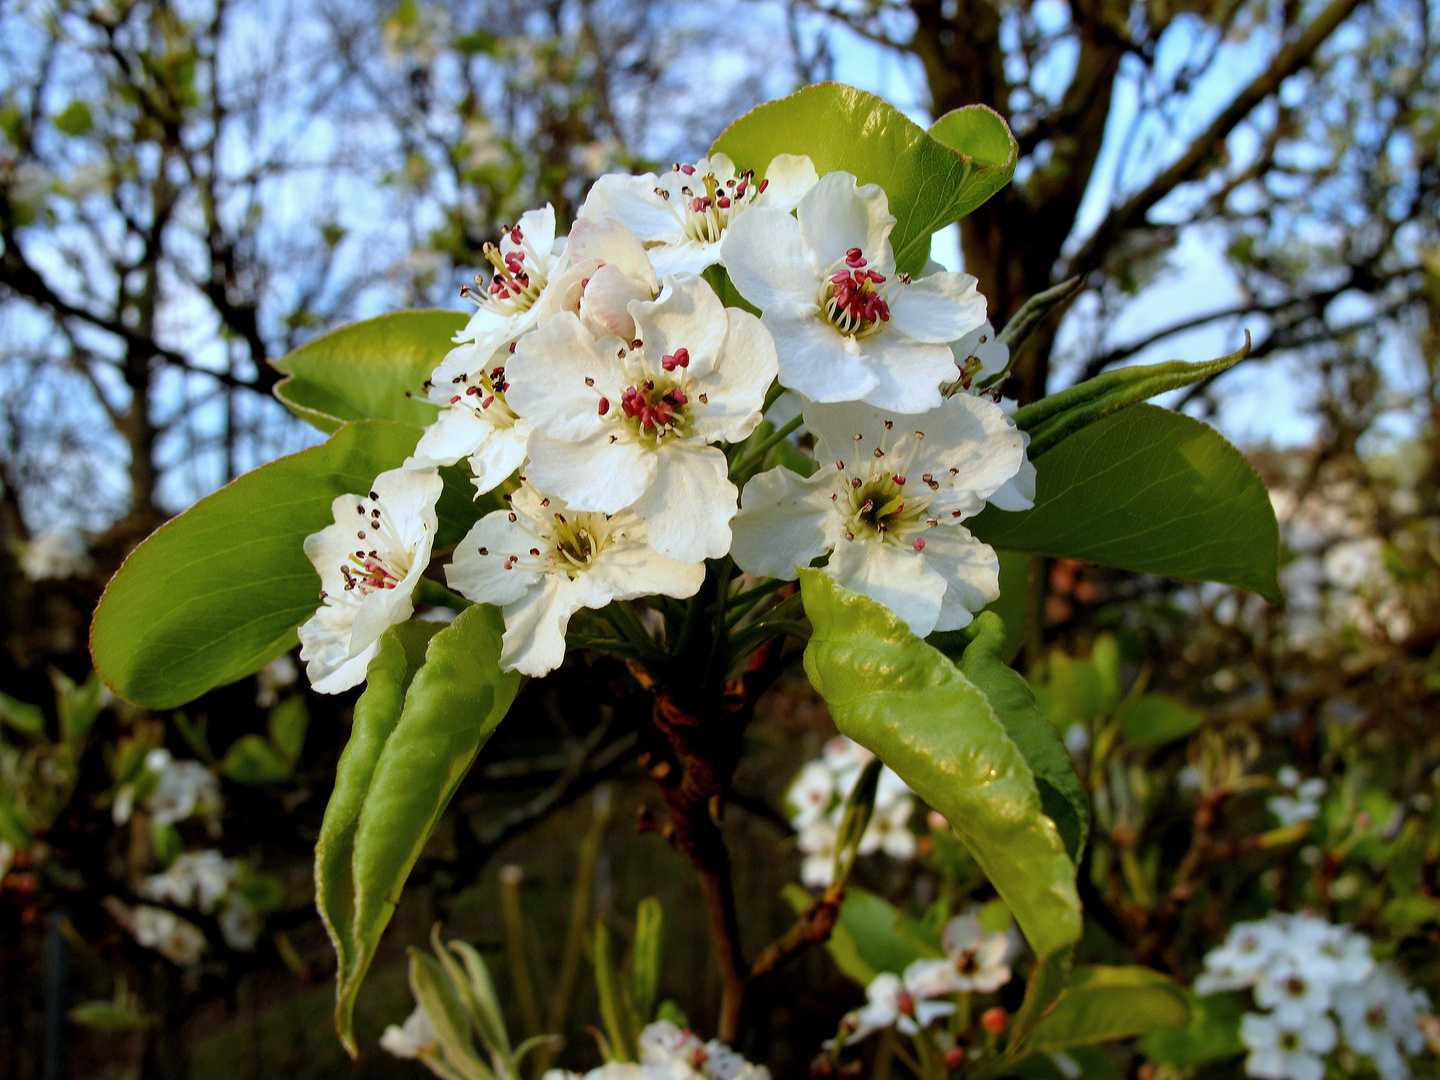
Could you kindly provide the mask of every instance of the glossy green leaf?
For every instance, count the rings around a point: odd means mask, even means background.
[[[1098,965],[1078,967],[1055,1003],[1030,1032],[1020,1048],[1027,1052],[1046,1052],[1134,1037],[1161,1028],[1183,1028],[1191,1021],[1185,990],[1161,973],[1139,966],[1108,967]]]
[[[1204,723],[1204,715],[1165,695],[1147,693],[1123,703],[1118,713],[1124,738],[1129,745],[1141,747],[1155,747],[1187,736],[1197,730]]]
[[[1020,748],[1035,777],[1043,812],[1056,823],[1071,859],[1078,864],[1088,832],[1090,813],[1088,798],[1054,725],[1041,714],[1027,681],[1005,662],[1006,628],[999,615],[986,611],[977,616],[969,631],[972,641],[962,654],[959,665],[962,673],[984,693],[1012,741]]]
[[[711,150],[728,154],[739,167],[753,169],[761,176],[774,156],[785,153],[809,155],[821,175],[842,169],[855,175],[861,183],[877,183],[885,189],[897,223],[890,237],[899,270],[919,274],[928,259],[931,234],[974,210],[1012,178],[1019,150],[1000,115],[981,105],[972,105],[945,115],[928,134],[893,106],[873,94],[837,83],[820,83],[752,110],[727,127]]]
[[[1020,409],[1015,415],[1016,426],[1032,434],[1031,457],[1038,457],[1081,429],[1113,413],[1168,391],[1184,387],[1219,374],[1236,364],[1249,353],[1248,333],[1246,345],[1233,353],[1208,362],[1192,363],[1178,361],[1119,369],[1105,373]]]
[[[975,535],[998,549],[1072,558],[1126,570],[1185,579],[1215,581],[1251,589],[1278,603],[1278,528],[1266,489],[1245,458],[1213,429],[1195,419],[1140,403],[1086,427],[1037,460],[1038,486],[1035,509],[1019,513],[988,509],[968,523]]]
[[[815,630],[803,655],[807,676],[826,702],[840,731],[878,755],[924,800],[947,818],[1010,909],[1035,952],[1042,957],[1076,940],[1080,932],[1080,906],[1075,886],[1075,870],[1053,821],[1044,815],[1032,771],[979,688],[940,652],[914,636],[897,616],[878,603],[845,590],[820,571],[804,570],[800,576],[804,606]]]
[[[343,1039],[352,1039],[349,1027],[355,996],[381,935],[397,905],[403,885],[441,815],[481,747],[504,716],[518,688],[520,676],[500,671],[498,662],[503,624],[497,609],[475,604],[430,638],[424,660],[404,692],[404,706],[376,755],[372,747],[385,725],[378,716],[356,762],[343,809],[348,812],[364,779],[366,759],[375,762],[358,800],[349,877],[354,886],[347,939],[341,955],[349,958],[347,979],[341,984],[336,1016]],[[347,813],[337,813],[334,832],[343,849]],[[395,703],[393,684],[375,703],[377,713]],[[322,840],[332,833],[322,828]],[[335,884],[343,888],[343,874]]]
[[[267,464],[243,476],[165,524],[134,550],[108,585],[92,623],[91,646],[97,672],[111,689],[130,702],[157,709],[174,707],[253,672],[297,644],[295,630],[318,606],[319,578],[302,549],[305,537],[332,523],[331,503],[338,494],[366,491],[378,473],[399,466],[414,447],[421,431],[408,425],[373,421],[346,425],[324,444]]]
[[[1188,1068],[1236,1057],[1245,1052],[1245,1048],[1239,1037],[1241,1020],[1246,1008],[1244,995],[1237,993],[1197,995],[1187,993],[1191,1021],[1186,1026],[1155,1029],[1144,1036],[1142,1045],[1146,1055],[1155,1062],[1181,1068]]]
[[[333,432],[348,420],[383,419],[425,426],[434,420],[439,410],[424,399],[423,384],[454,344],[451,338],[466,325],[467,318],[464,312],[437,310],[400,311],[346,326],[319,337],[271,364],[286,377],[275,386],[276,397],[296,415],[323,431]]]

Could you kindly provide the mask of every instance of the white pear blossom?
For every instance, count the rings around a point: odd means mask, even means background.
[[[84,537],[76,531],[53,531],[40,534],[24,544],[20,560],[21,570],[30,581],[60,580],[87,573],[93,568],[93,561],[87,550]]]
[[[1420,1017],[1430,1009],[1430,1003],[1424,991],[1411,988],[1392,965],[1384,965],[1376,968],[1368,978],[1358,984],[1336,988],[1334,1007],[1346,1044],[1355,1051],[1370,1057],[1383,1080],[1405,1080],[1412,1074],[1406,1057],[1421,1053],[1425,1046],[1425,1038],[1420,1025]]]
[[[946,925],[943,936],[945,959],[924,959],[915,961],[905,970],[905,982],[921,997],[937,997],[959,992],[991,992],[1008,983],[1012,975],[1008,962],[1012,949],[1011,936],[1004,931],[988,932],[973,912],[951,919]]]
[[[439,417],[426,429],[406,467],[423,469],[439,465],[452,465],[467,456],[478,493],[488,492],[511,475],[523,462],[532,425],[513,411],[506,400],[507,383],[505,365],[511,353],[508,343],[485,356],[472,345],[463,345],[451,351],[425,384],[429,400],[442,408]]]
[[[697,592],[705,574],[704,563],[682,563],[659,554],[646,543],[646,524],[630,511],[608,514],[572,510],[562,499],[544,495],[527,481],[510,498],[510,510],[492,512],[474,525],[459,546],[446,572],[449,585],[471,600],[502,606],[505,624],[500,661],[502,668],[538,677],[559,666],[565,655],[565,633],[570,617],[581,608],[602,608],[611,602],[659,594],[685,599]]]
[[[796,219],[778,209],[754,209],[736,219],[721,242],[725,265],[738,292],[762,311],[762,319],[774,337],[781,358],[780,381],[815,402],[862,401],[899,413],[921,413],[939,406],[942,387],[960,376],[950,345],[983,323],[986,305],[973,276],[941,271],[912,281],[896,273],[889,235],[895,224],[885,192],[877,184],[857,185],[854,175],[836,171],[821,178],[799,202]]]
[[[1021,435],[992,401],[959,394],[919,417],[890,413],[859,403],[806,406],[804,423],[818,437],[816,456],[822,467],[809,479],[779,467],[752,478],[746,485],[731,553],[738,566],[756,576],[791,579],[818,557],[831,552],[826,571],[843,586],[889,606],[919,636],[966,626],[979,610],[999,596],[998,560],[992,548],[975,540],[961,522],[984,507],[985,499],[1016,473],[1023,459]]]
[[[299,674],[297,666],[291,653],[285,653],[268,664],[257,673],[256,707],[267,709],[273,707],[279,700],[280,692],[292,686],[297,682]]]
[[[581,208],[580,219],[597,220],[608,217],[621,222],[649,247],[649,253],[659,273],[699,272],[722,260],[721,241],[732,221],[752,208],[765,208],[788,215],[819,178],[813,164],[807,156],[781,154],[772,159],[763,179],[757,182],[752,171],[738,171],[729,156],[719,152],[692,165],[676,163],[662,176],[651,173],[640,175],[608,174],[597,179]]]
[[[1294,766],[1284,766],[1279,771],[1276,778],[1286,793],[1273,796],[1266,801],[1266,807],[1285,827],[1316,818],[1320,811],[1320,800],[1326,792],[1326,784],[1323,778],[1315,777],[1303,780]]]
[[[527,211],[515,225],[503,231],[499,244],[487,244],[483,252],[492,269],[492,276],[487,286],[478,275],[475,288],[461,291],[475,302],[478,309],[454,341],[472,348],[483,365],[493,353],[535,326],[539,313],[538,307],[552,280],[566,266],[563,246],[556,243],[556,217],[552,206],[548,205],[542,209]]]
[[[877,791],[877,800],[870,820],[858,846],[858,854],[867,855],[881,851],[895,859],[905,861],[913,858],[917,850],[917,842],[908,825],[914,810],[914,801],[908,797],[903,797],[882,800]]]
[[[157,748],[147,753],[144,766],[157,776],[157,781],[144,803],[153,823],[159,826],[174,824],[196,815],[215,816],[221,807],[220,785],[217,776],[197,760],[175,761],[167,749]],[[117,798],[116,811],[120,808],[121,799]],[[133,796],[128,802],[133,804]]]
[[[364,682],[367,665],[378,650],[380,637],[390,625],[408,619],[413,610],[412,594],[428,564],[437,526],[435,506],[444,485],[435,469],[399,469],[381,473],[367,496],[341,495],[331,504],[335,523],[305,540],[305,552],[320,574],[322,606],[298,631],[312,688],[319,693],[338,693]]]
[[[889,972],[883,972],[874,978],[866,988],[867,1005],[846,1015],[843,1027],[850,1030],[844,1042],[851,1045],[884,1028],[895,1026],[905,1035],[914,1035],[934,1021],[955,1011],[956,1005],[951,1002],[928,1000],[911,987],[908,980]]]
[[[139,893],[149,899],[182,907],[194,908],[208,915],[237,882],[238,866],[215,849],[200,852],[181,854],[163,873],[150,876],[141,883]]]
[[[1232,927],[1223,944],[1207,953],[1203,960],[1205,971],[1195,980],[1195,993],[1204,994],[1253,986],[1264,971],[1287,950],[1288,942],[1285,924],[1272,919],[1238,923]]]
[[[669,1021],[660,1020],[647,1025],[638,1036],[640,1063],[611,1062],[582,1075],[570,1071],[555,1069],[545,1072],[543,1080],[771,1080],[766,1066],[753,1064],[725,1044],[713,1039],[704,1043],[690,1031],[682,1030]]]
[[[1335,1024],[1326,1016],[1305,1016],[1289,1020],[1247,1012],[1240,1020],[1240,1040],[1250,1052],[1245,1059],[1245,1073],[1271,1080],[1322,1080],[1325,1074],[1325,1063],[1322,1056],[1335,1048]]]
[[[666,277],[659,300],[630,303],[638,339],[592,338],[575,314],[561,313],[521,341],[510,364],[511,400],[536,426],[529,445],[528,477],[539,487],[564,499],[574,509],[612,514],[629,506],[647,525],[650,546],[662,554],[685,563],[722,556],[729,548],[738,492],[728,479],[725,454],[710,442],[743,442],[760,422],[764,397],[777,372],[774,347],[759,321],[745,312],[724,308],[707,283],[692,274]]]
[[[611,218],[577,221],[567,241],[568,267],[556,281],[539,307],[538,325],[543,325],[562,312],[573,313],[596,339],[614,335],[627,344],[637,337],[634,319],[628,307],[632,301],[652,301],[660,290],[657,274],[643,245],[623,224]]]
[[[1009,367],[1009,348],[997,339],[997,334],[988,318],[983,323],[952,344],[952,351],[958,370],[958,380],[947,389],[954,391],[978,392]],[[943,269],[933,262],[927,269],[927,274]]]
[[[402,1026],[391,1024],[384,1030],[379,1041],[380,1047],[396,1057],[406,1059],[423,1059],[436,1054],[439,1044],[438,1037],[423,1006],[417,1004]]]
[[[263,926],[263,917],[240,891],[232,890],[228,895],[217,917],[217,921],[223,938],[231,949],[238,952],[250,952],[254,950]]]
[[[808,824],[797,833],[797,846],[804,856],[801,862],[800,873],[801,883],[810,888],[825,888],[834,881],[835,860],[839,839],[838,825],[828,818]]]
[[[835,778],[830,768],[822,761],[807,762],[790,786],[785,800],[793,810],[790,821],[794,827],[801,830],[823,819],[830,808],[836,789]]]
[[[165,909],[143,904],[130,908],[110,896],[104,905],[131,934],[139,945],[156,951],[175,964],[183,966],[197,963],[207,948],[207,942],[202,932],[192,923]]]
[[[1304,969],[1298,956],[1286,957],[1290,962],[1281,964],[1261,974],[1253,989],[1255,1003],[1263,1009],[1272,1010],[1278,1019],[1298,1024],[1310,1016],[1324,1014],[1330,1007],[1333,984],[1322,977],[1317,977]]]

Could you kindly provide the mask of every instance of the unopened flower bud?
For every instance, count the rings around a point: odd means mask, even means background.
[[[997,1006],[985,1011],[981,1016],[981,1025],[986,1032],[993,1036],[997,1036],[1004,1031],[1008,1023],[1008,1014],[1004,1008]]]

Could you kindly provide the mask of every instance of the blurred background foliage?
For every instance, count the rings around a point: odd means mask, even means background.
[[[677,999],[706,1034],[718,1001],[696,885],[681,860],[647,829],[651,762],[622,669],[582,659],[525,692],[465,783],[420,863],[360,1004],[361,1060],[349,1064],[330,1030],[332,957],[312,906],[310,856],[354,699],[310,696],[285,662],[164,716],[116,702],[89,676],[86,629],[101,587],[130,548],[166,517],[254,465],[315,440],[272,399],[272,360],[330,327],[398,306],[456,306],[483,244],[525,209],[550,201],[567,221],[594,176],[698,156],[731,118],[758,101],[831,75],[887,92],[904,83],[930,116],[975,101],[1000,109],[1022,144],[1016,183],[960,225],[957,248],[1002,323],[1029,295],[1078,272],[1085,287],[1028,340],[1010,391],[1025,400],[1155,350],[1249,327],[1257,345],[1244,365],[1172,403],[1221,423],[1283,404],[1303,428],[1248,426],[1249,450],[1282,520],[1285,609],[1244,593],[1032,561],[1024,668],[1093,798],[1094,832],[1081,874],[1087,960],[1146,963],[1188,982],[1234,920],[1305,906],[1362,929],[1418,983],[1440,997],[1440,738],[1440,263],[1437,5],[1423,1],[714,0],[436,0],[0,1],[0,819],[0,1077],[421,1076],[376,1048],[379,1031],[410,1011],[403,955],[436,921],[485,952],[521,1031],[524,982],[567,1036],[562,1063],[590,1066],[596,995],[576,943],[597,916],[626,944],[639,900],[656,894],[666,914],[660,997]],[[749,956],[789,927],[800,856],[782,801],[793,774],[834,732],[796,664],[759,707],[727,815]],[[820,949],[770,976],[746,1056],[796,1078],[860,992]],[[865,860],[856,881],[903,908],[987,898],[984,883],[941,841],[912,865]],[[1175,279],[1214,303],[1156,302]],[[1134,1046],[1114,1058],[1122,1076],[1150,1067]]]

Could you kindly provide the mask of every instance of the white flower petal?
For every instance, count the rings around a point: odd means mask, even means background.
[[[736,515],[738,490],[727,478],[728,463],[723,452],[717,448],[686,442],[660,448],[653,456],[658,467],[653,482],[632,508],[646,522],[649,543],[660,554],[686,563],[722,557],[731,547],[731,519]]]
[[[582,441],[563,442],[539,433],[532,435],[529,444],[530,463],[525,467],[525,474],[538,488],[558,495],[575,509],[607,513],[614,513],[634,503],[653,483],[657,470],[656,455],[630,438],[615,436],[606,428]]]
[[[565,633],[570,618],[582,605],[571,582],[562,574],[546,574],[541,584],[504,608],[505,629],[499,665],[504,670],[514,670],[533,677],[540,677],[557,668],[563,661],[565,653]]]
[[[509,522],[509,512],[501,510],[490,513],[474,524],[456,548],[451,561],[445,568],[447,582],[451,588],[472,601],[502,606],[515,602],[529,590],[539,584],[542,573],[516,566],[506,570],[508,557],[526,554],[536,541],[520,524]]]
[[[588,193],[579,215],[582,220],[597,221],[607,217],[617,220],[643,241],[668,243],[683,240],[684,236],[682,222],[666,201],[655,193],[659,178],[653,173],[638,175],[607,174],[598,178]]]
[[[796,566],[805,567],[832,547],[838,519],[833,509],[830,496],[834,488],[833,480],[823,469],[808,480],[781,466],[754,476],[744,487],[741,510],[733,521],[733,537],[730,554],[741,569],[755,576],[788,580],[797,577]]]
[[[888,197],[878,184],[859,185],[856,178],[848,172],[838,171],[826,174],[806,193],[797,206],[798,221],[805,245],[814,256],[817,268],[823,275],[833,263],[843,262],[849,249],[858,247],[868,262],[868,268],[890,276],[894,268],[888,238],[896,222],[888,207]],[[751,216],[746,213],[737,223]]]
[[[699,413],[694,428],[695,436],[708,442],[719,440],[738,443],[747,439],[763,418],[761,411],[768,390],[778,373],[778,360],[773,339],[758,318],[738,309],[726,309],[727,330],[723,350],[723,361],[714,373],[693,381],[689,388],[692,399],[704,392],[708,401]]]
[[[486,493],[510,477],[524,461],[532,426],[528,420],[519,419],[509,428],[494,430],[468,459],[473,474],[472,481],[479,495]]]
[[[901,414],[913,414],[930,411],[940,406],[942,399],[940,388],[958,377],[952,352],[946,346],[917,342],[888,329],[858,342],[860,356],[876,380],[874,387],[865,393],[864,400],[871,405]],[[844,400],[833,396],[828,400]]]
[[[626,385],[616,351],[623,346],[618,338],[593,339],[575,315],[564,311],[521,340],[506,366],[507,402],[535,425],[535,429],[555,439],[576,441],[590,437],[607,426],[597,409],[603,396],[617,403]]]
[[[986,300],[978,291],[976,278],[968,274],[944,272],[920,278],[902,287],[891,308],[891,320],[887,331],[896,330],[917,341],[949,345],[985,324]]]
[[[765,171],[763,179],[766,183],[766,189],[755,197],[752,207],[770,207],[788,213],[796,208],[801,199],[818,181],[819,177],[812,160],[807,155],[777,154],[771,161]]]
[[[732,282],[743,297],[763,312],[777,306],[818,305],[821,268],[813,263],[805,248],[799,223],[789,214],[778,209],[752,208],[736,217],[721,240],[722,259]]]
[[[714,370],[724,344],[728,325],[725,309],[711,287],[702,279],[692,274],[667,276],[658,299],[633,303],[630,309],[652,368],[658,368],[660,358],[682,348],[688,350],[691,357],[688,373],[691,377],[703,377]]]
[[[818,317],[814,310],[789,313],[772,310],[762,315],[762,322],[772,335],[778,356],[779,377],[782,384],[817,402],[856,401],[873,392],[880,384],[880,378],[851,340],[844,337],[832,326]]]
[[[933,630],[940,613],[943,593],[946,587],[945,579],[915,551],[877,540],[840,541],[825,569],[841,586],[882,603],[900,617],[917,636],[925,637]]]
[[[926,545],[922,553],[927,565],[933,568],[947,582],[935,630],[954,630],[969,625],[975,614],[1000,596],[998,556],[993,548],[974,539],[963,526],[942,526],[923,533]]]

